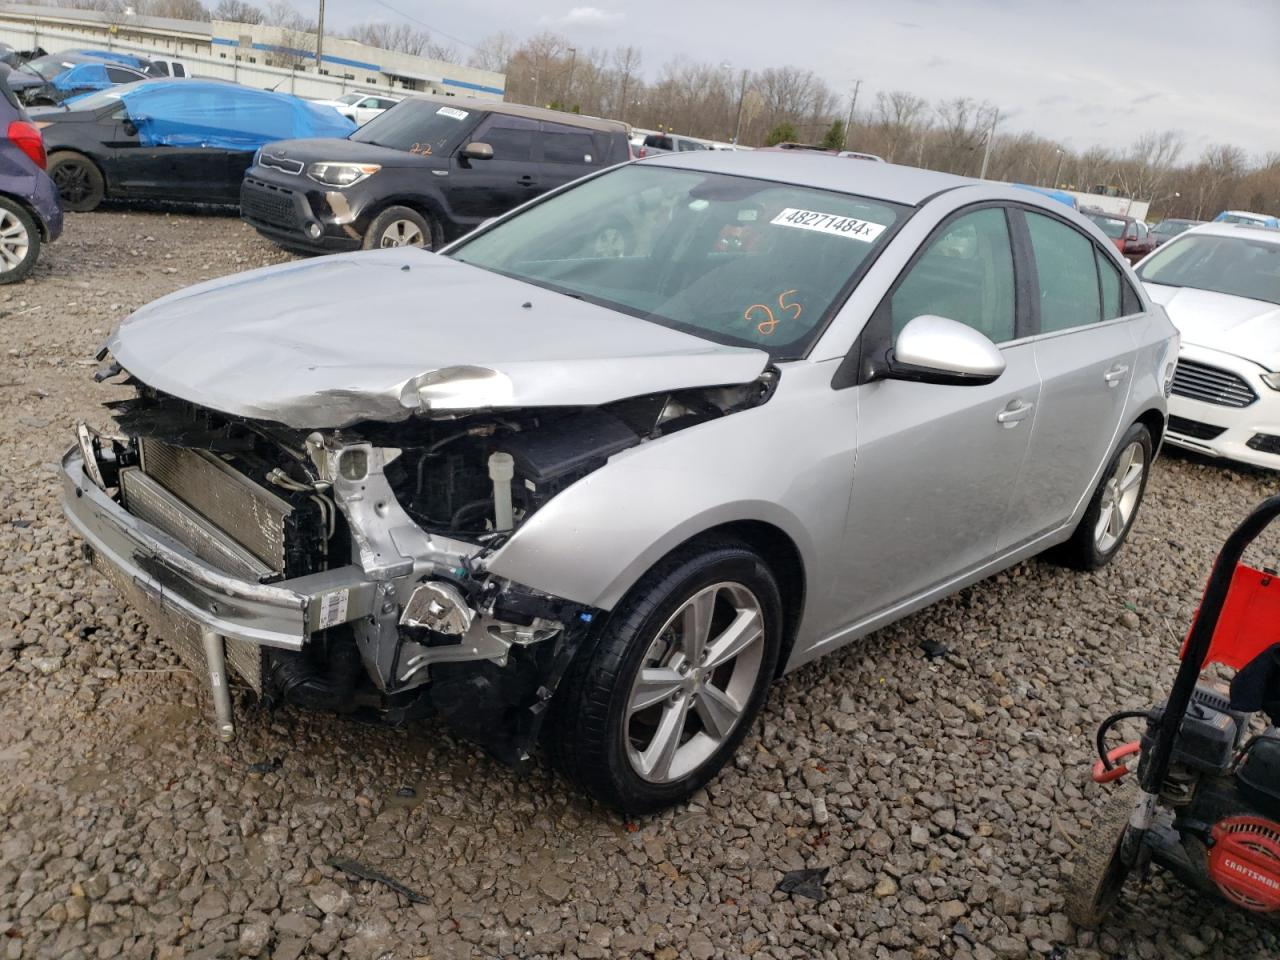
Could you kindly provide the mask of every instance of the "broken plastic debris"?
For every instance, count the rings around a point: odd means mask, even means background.
[[[400,894],[412,903],[428,903],[427,899],[398,881],[377,870],[351,859],[335,857],[328,859],[327,864],[331,867],[353,877],[379,883]]]
[[[920,645],[927,659],[931,660],[941,658],[950,652],[950,648],[940,642],[928,639],[924,639],[920,641]]]
[[[826,892],[822,885],[830,867],[801,869],[786,872],[775,888],[778,892],[788,893],[808,898],[820,903],[826,899]]]

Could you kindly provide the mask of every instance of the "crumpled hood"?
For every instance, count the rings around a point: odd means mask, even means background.
[[[1220,351],[1252,361],[1272,370],[1280,369],[1280,306],[1262,301],[1192,288],[1167,286],[1149,282],[1144,284],[1152,299],[1164,307],[1170,319],[1179,330],[1182,342]]]
[[[414,413],[524,407],[594,405],[667,390],[751,382],[770,361],[766,351],[721,345],[411,247],[310,259],[202,283],[154,301],[125,319],[106,343],[118,363],[138,380],[163,392],[227,414],[278,422],[300,429],[337,428],[362,420],[401,421]]]

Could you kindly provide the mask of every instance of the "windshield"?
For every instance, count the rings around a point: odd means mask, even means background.
[[[1169,220],[1161,223],[1152,228],[1152,232],[1165,236],[1175,236],[1189,229],[1196,224],[1194,221],[1177,220]]]
[[[1102,229],[1102,230],[1109,238],[1116,239],[1122,237],[1126,224],[1126,220],[1105,216],[1106,215],[1086,213],[1085,215]]]
[[[358,93],[348,93],[336,98],[334,102],[346,105],[352,105],[363,98],[363,95]]]
[[[348,139],[429,156],[446,156],[452,153],[462,139],[474,126],[477,115],[473,112],[419,99],[407,99],[375,117],[352,134]]]
[[[1160,247],[1143,265],[1137,275],[1146,282],[1182,287],[1188,287],[1280,304],[1280,244],[1238,237],[1189,234]]]
[[[643,165],[629,165],[586,181],[453,248],[454,258],[718,342],[767,349],[777,360],[802,357],[824,328],[826,318],[843,300],[842,292],[907,211],[904,207],[845,194],[761,180]]]
[[[76,62],[64,57],[55,55],[46,55],[31,60],[22,65],[21,69],[34,74],[45,80],[50,80],[66,70],[76,65]]]

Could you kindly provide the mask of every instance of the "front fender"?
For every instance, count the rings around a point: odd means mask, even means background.
[[[641,444],[615,456],[606,465],[565,490],[529,518],[486,563],[493,573],[575,602],[610,610],[661,557],[703,531],[735,521],[759,521],[780,529],[796,544],[809,584],[822,591],[813,574],[840,544],[852,474],[856,416],[831,398],[829,369],[787,370],[775,394],[766,404]],[[844,436],[833,437],[831,421],[838,420]],[[815,390],[827,395],[816,403]]]

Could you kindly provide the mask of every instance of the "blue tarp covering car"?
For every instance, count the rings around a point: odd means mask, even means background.
[[[119,97],[138,132],[139,142],[145,146],[204,147],[253,152],[266,143],[282,139],[317,137],[347,137],[357,126],[331,107],[318,105],[291,95],[265,91],[219,81],[183,80],[162,80],[131,85],[120,90]]]
[[[60,91],[92,91],[105,89],[116,84],[107,74],[107,63],[81,63],[73,66],[54,77],[51,82],[54,88]]]

